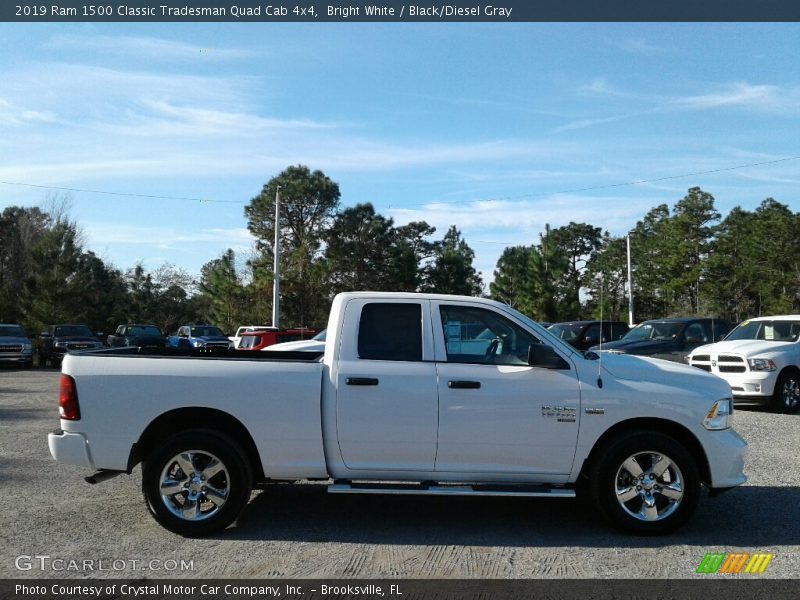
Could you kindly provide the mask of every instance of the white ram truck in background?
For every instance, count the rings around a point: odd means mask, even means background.
[[[246,506],[253,487],[282,481],[325,480],[331,493],[359,493],[566,497],[585,492],[603,516],[620,528],[638,534],[662,534],[681,526],[692,514],[704,485],[714,493],[742,484],[746,443],[732,427],[733,408],[727,383],[690,366],[639,357],[578,352],[517,311],[488,299],[426,294],[362,292],[337,295],[331,308],[324,353],[128,349],[69,354],[64,359],[60,394],[61,428],[49,436],[50,451],[56,460],[100,471],[86,480],[96,482],[142,465],[143,493],[151,513],[165,528],[186,536],[202,536],[229,525]]]
[[[800,410],[800,314],[754,318],[743,322],[727,335],[723,342],[697,347],[687,358],[689,364],[719,376],[729,384],[735,401],[745,403],[767,404],[776,411],[791,414]]]

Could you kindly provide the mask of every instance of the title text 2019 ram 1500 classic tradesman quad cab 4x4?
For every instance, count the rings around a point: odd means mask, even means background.
[[[684,365],[632,356],[581,354],[520,313],[492,300],[453,296],[366,292],[337,295],[331,310],[324,353],[125,349],[67,355],[64,359],[60,393],[61,429],[49,435],[50,450],[56,460],[100,470],[90,481],[129,471],[141,461],[143,493],[150,511],[164,527],[187,536],[204,535],[230,524],[246,505],[253,485],[278,481],[329,480],[329,493],[451,494],[568,497],[585,489],[602,514],[617,526],[641,534],[663,533],[682,525],[694,510],[703,484],[716,491],[742,484],[746,442],[733,430],[730,388],[721,379]]]

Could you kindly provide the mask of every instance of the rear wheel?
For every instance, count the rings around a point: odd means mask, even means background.
[[[772,405],[775,411],[787,414],[793,414],[800,410],[800,374],[796,371],[785,371],[780,376],[776,384],[773,396]]]
[[[143,465],[143,493],[149,509],[158,522],[167,529],[187,537],[198,537],[223,529],[234,521],[248,501],[252,487],[252,474],[245,454],[239,445],[225,434],[208,430],[191,430],[177,435],[167,441],[164,445],[152,452]]]
[[[656,535],[671,532],[685,523],[694,511],[699,497],[700,482],[696,463],[687,450],[671,437],[656,432],[633,432],[618,439],[603,449],[595,462],[590,476],[592,497],[601,514],[618,528],[640,535]]]

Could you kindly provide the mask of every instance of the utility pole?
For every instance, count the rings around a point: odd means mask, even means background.
[[[631,264],[630,232],[629,231],[626,237],[627,243],[627,267],[628,289],[628,297],[629,327],[634,327],[634,307],[632,283]]]
[[[275,207],[274,242],[274,264],[273,299],[272,322],[272,327],[279,328],[280,299],[280,248],[279,244],[280,238],[280,201],[279,194],[280,186],[276,186]]]

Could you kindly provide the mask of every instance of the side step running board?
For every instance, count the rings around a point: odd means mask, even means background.
[[[327,487],[328,493],[357,494],[404,494],[427,495],[490,496],[540,497],[559,498],[570,498],[576,495],[573,489],[545,486],[504,486],[489,484],[459,485],[439,484],[405,484],[345,483],[333,483]]]

